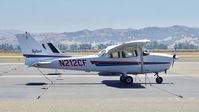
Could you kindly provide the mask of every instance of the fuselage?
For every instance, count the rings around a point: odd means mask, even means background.
[[[53,58],[47,59],[45,60],[46,64],[43,63],[45,62],[39,63],[37,60],[37,63],[32,65],[35,67],[44,68],[60,69],[75,70],[80,70],[90,72],[90,71],[103,72],[125,73],[137,74],[144,73],[156,73],[165,71],[169,69],[172,62],[172,55],[169,55],[157,53],[150,53],[149,55],[143,56],[143,61],[144,67],[143,65],[143,70],[141,70],[141,64],[139,56],[132,57],[130,58],[115,58],[105,57],[101,57],[97,55],[86,56],[76,57],[69,57],[57,58],[51,59]],[[30,59],[29,59],[30,61],[32,60]]]

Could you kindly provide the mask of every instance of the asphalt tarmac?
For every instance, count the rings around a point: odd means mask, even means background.
[[[148,74],[147,77],[141,75],[133,76],[134,80],[134,84],[128,85],[124,84],[119,81],[119,76],[99,76],[94,72],[86,73],[88,72],[77,71],[61,70],[39,69],[43,72],[41,73],[38,69],[34,68],[30,68],[26,67],[23,63],[0,63],[0,111],[12,111],[17,109],[20,111],[26,111],[30,109],[29,111],[34,111],[29,108],[34,108],[38,111],[84,111],[118,111],[116,110],[125,111],[191,111],[195,111],[199,110],[198,103],[199,105],[199,78],[197,75],[197,66],[198,62],[190,62],[185,67],[186,62],[177,62],[175,66],[179,66],[183,65],[183,67],[195,69],[194,75],[187,73],[179,73],[178,68],[174,68],[166,74],[160,74],[164,80],[162,84],[155,84],[155,76],[152,74]],[[61,75],[56,75],[53,73],[61,73]],[[120,106],[126,107],[121,109]],[[174,70],[178,71],[176,74]],[[41,104],[44,107],[40,107]]]

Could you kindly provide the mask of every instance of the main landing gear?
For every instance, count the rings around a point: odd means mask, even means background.
[[[122,74],[120,77],[120,81],[127,84],[132,84],[133,82],[133,78],[132,77],[127,75],[128,74]],[[163,78],[158,75],[158,73],[155,73],[156,77],[157,76],[155,80],[157,84],[161,84],[163,82]]]
[[[158,73],[154,74],[157,76],[156,81],[157,84],[161,84],[163,82],[163,78],[158,75]]]
[[[128,84],[134,83],[133,82],[133,78],[130,76],[125,75],[121,75],[120,77],[120,81],[123,82],[127,83]]]

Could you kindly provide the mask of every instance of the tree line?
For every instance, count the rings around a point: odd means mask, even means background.
[[[67,45],[63,44],[59,44],[57,45],[60,50],[85,50],[100,49],[105,49],[106,47],[112,45],[110,44],[99,44],[94,46],[91,44],[75,44]],[[163,43],[160,43],[156,41],[154,41],[146,45],[146,48],[151,49],[168,49],[168,45]],[[185,43],[181,43],[175,44],[174,48],[175,47],[177,49],[198,49],[198,46],[187,42],[183,42]],[[14,45],[6,43],[2,43],[4,44],[0,44],[0,50],[20,50],[20,49],[19,45]]]

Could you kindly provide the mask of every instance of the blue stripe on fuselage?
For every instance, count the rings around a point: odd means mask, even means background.
[[[40,58],[44,57],[42,58],[49,57],[58,57],[56,58],[64,57],[68,57],[66,58],[71,57],[73,56],[66,56],[62,55],[64,56],[60,55],[41,55],[27,54],[22,55],[25,56],[27,58]]]

